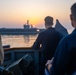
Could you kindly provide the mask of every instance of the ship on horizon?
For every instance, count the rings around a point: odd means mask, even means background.
[[[28,19],[27,22],[27,23],[23,25],[23,28],[0,28],[0,34],[3,35],[19,35],[32,34],[37,34],[44,30],[45,29],[34,28],[32,24],[30,26],[29,21]]]
[[[46,30],[42,28],[42,29],[37,28],[33,27],[32,23],[30,26],[29,21],[28,19],[27,22],[27,23],[23,25],[23,28],[0,28],[0,34],[3,35],[27,35],[25,34],[29,35],[36,34],[34,35],[41,33],[39,32]],[[54,28],[64,36],[69,34],[68,33],[68,32],[66,28],[60,23],[58,19],[56,20],[56,24]]]

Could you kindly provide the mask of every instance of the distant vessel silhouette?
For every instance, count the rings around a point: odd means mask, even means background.
[[[44,30],[46,29],[44,29],[34,28],[32,24],[31,26],[29,23],[29,20],[27,20],[27,23],[23,25],[25,27],[21,28],[0,28],[0,34],[3,35],[24,35],[29,34],[27,35],[33,34],[37,34]],[[67,35],[68,33],[67,29],[61,25],[58,19],[56,21],[55,29],[60,32],[63,36]]]
[[[42,29],[34,28],[33,25],[31,25],[29,24],[29,20],[27,20],[27,23],[23,25],[25,27],[23,28],[0,28],[0,34],[3,35],[19,35],[32,34],[37,34],[43,30],[45,29]]]

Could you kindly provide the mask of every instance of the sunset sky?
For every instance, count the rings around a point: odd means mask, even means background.
[[[15,28],[15,27],[18,28],[22,28],[23,26],[27,21],[28,20],[30,21],[30,25],[31,23],[34,27],[43,28],[44,28],[44,18],[49,15],[50,16],[54,17],[54,26],[55,24],[55,20],[58,19],[59,19],[60,23],[65,27],[68,29],[72,29],[72,26],[71,26],[69,17],[70,13],[70,8],[73,3],[76,2],[76,0],[0,0],[0,28],[4,27],[9,28],[7,27],[12,28],[10,27]]]

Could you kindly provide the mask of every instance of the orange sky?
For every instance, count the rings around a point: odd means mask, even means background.
[[[76,0],[68,0],[70,1],[66,0],[56,0],[58,1],[54,0],[0,0],[0,28],[3,27],[8,27],[6,28],[11,27],[12,27],[16,28],[14,27],[20,28],[18,27],[23,27],[23,23],[24,25],[27,21],[28,20],[30,21],[30,25],[31,23],[34,27],[43,28],[44,26],[44,18],[49,15],[53,17],[54,17],[54,23],[55,25],[55,20],[58,19],[60,20],[61,24],[65,26],[66,28],[70,28],[70,29],[72,28],[70,24],[69,13],[70,15],[70,7],[75,1],[76,3]]]

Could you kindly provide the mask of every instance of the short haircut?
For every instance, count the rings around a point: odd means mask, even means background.
[[[76,19],[76,3],[74,3],[71,7],[71,13],[74,18],[75,21]]]
[[[44,22],[45,20],[45,25],[53,25],[53,17],[48,16],[46,18],[45,16]]]

